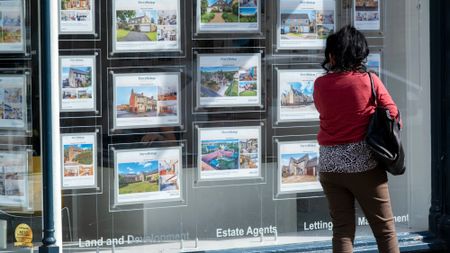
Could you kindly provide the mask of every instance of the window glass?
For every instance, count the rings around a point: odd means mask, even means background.
[[[428,15],[428,2],[413,1],[359,0],[350,1],[316,0],[307,1],[293,0],[262,1],[256,0],[159,0],[149,1],[63,0],[60,6],[60,87],[62,198],[62,225],[65,250],[106,250],[168,252],[255,247],[330,240],[332,227],[326,200],[318,180],[318,145],[316,139],[319,126],[318,113],[313,104],[313,81],[322,74],[323,48],[326,37],[346,24],[353,24],[367,36],[371,52],[367,60],[368,67],[379,75],[400,109],[404,126],[402,134],[407,156],[407,174],[388,179],[398,233],[427,230],[428,209],[430,205],[430,149]],[[361,209],[357,207],[358,236],[370,235],[371,231]]]

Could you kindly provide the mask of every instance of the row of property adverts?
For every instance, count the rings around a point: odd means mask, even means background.
[[[173,200],[178,200],[182,199],[183,183],[183,147],[179,146],[132,149],[113,149],[114,172],[114,194],[115,204],[120,205]],[[243,126],[239,127],[199,128],[197,167],[199,181],[216,181],[261,178],[262,174],[261,126]],[[278,142],[278,193],[304,193],[321,191],[317,171],[319,146],[315,140]],[[61,134],[62,167],[62,190],[93,189],[100,187],[98,177],[100,177],[98,162],[97,132]],[[24,207],[29,197],[29,153],[25,151],[0,151],[0,207]]]
[[[113,52],[168,51],[181,51],[181,41],[181,0],[114,0],[110,2],[112,10],[112,25],[111,36]],[[324,40],[328,35],[336,30],[336,0],[278,0],[277,25],[277,48],[282,49],[315,49],[324,47]],[[196,27],[197,33],[225,33],[229,32],[240,33],[259,33],[261,29],[261,0],[196,0]],[[25,0],[2,0],[0,4],[0,52],[23,52],[25,48],[24,34],[25,30]],[[60,34],[95,34],[95,0],[61,0],[59,6],[59,26]],[[353,24],[360,30],[380,30],[380,0],[354,0]]]
[[[138,148],[129,149],[125,148],[117,149],[112,149],[113,169],[114,201],[116,205],[141,203],[147,201],[156,201],[179,200],[183,197],[182,192],[185,181],[183,175],[183,146],[172,146],[170,147]],[[241,126],[237,127],[198,128],[198,144],[197,148],[195,182],[204,182],[231,181],[236,182],[240,180],[259,179],[263,177],[262,126]],[[319,148],[316,140],[302,140],[300,141],[281,141],[277,143],[278,157],[277,183],[279,194],[305,193],[321,191],[317,172]],[[72,133],[62,135],[62,146],[64,157],[62,165],[62,186],[64,190],[70,190],[98,188],[97,179],[99,174],[97,164],[97,148],[96,133]]]
[[[181,126],[182,117],[180,108],[184,107],[181,98],[181,72],[159,72],[157,73],[116,73],[112,75],[112,86],[111,113],[113,129],[127,129],[148,128],[162,126]],[[261,91],[263,83],[261,79],[261,54],[237,54],[235,55],[199,55],[195,88],[197,106],[203,108],[258,107],[262,105]],[[278,69],[276,84],[277,122],[314,121],[318,119],[318,114],[314,106],[313,94],[314,80],[323,74],[323,70],[317,69]],[[96,55],[91,56],[62,56],[60,60],[60,107],[62,112],[86,112],[98,110],[97,103],[98,94],[96,71]],[[10,75],[0,75],[0,130],[17,130],[24,129],[27,125],[27,90],[28,76],[24,74]],[[380,66],[381,56],[378,52],[368,57],[367,65],[370,70],[380,73]]]

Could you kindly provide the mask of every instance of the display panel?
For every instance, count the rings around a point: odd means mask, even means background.
[[[226,107],[261,106],[261,70],[262,66],[261,61],[261,53],[256,54],[199,54],[197,66],[197,99],[199,107]]]
[[[25,53],[25,26],[24,15],[25,11],[24,0],[1,0],[0,5],[0,53]]]
[[[353,13],[354,20],[354,25],[356,29],[369,31],[370,30],[376,30],[374,31],[380,30],[381,26],[380,23],[381,15],[380,8],[380,4],[381,0],[354,0],[354,15]]]
[[[335,0],[313,0],[309,1],[297,0],[278,0],[277,44],[277,49],[323,49],[325,45],[325,41],[329,34],[333,33],[336,29],[336,4]]]
[[[289,193],[300,193],[322,191],[320,183],[318,180],[319,148],[317,141],[309,140],[311,141],[282,141],[278,142],[278,177],[277,175],[278,183],[278,194]]]
[[[198,128],[198,167],[200,180],[220,180],[229,179],[252,178],[261,176],[261,142],[261,126],[254,126],[250,127],[234,127],[212,128]]]
[[[156,52],[177,51],[181,51],[180,10],[180,0],[155,0],[151,1],[129,0],[113,0],[112,13],[112,30],[113,52]]]
[[[98,172],[97,161],[97,133],[74,133],[70,134],[63,134],[61,137],[61,153],[63,154],[62,169],[62,189],[95,188],[97,185],[97,176]]]
[[[28,151],[0,151],[0,207],[10,207],[27,208],[28,206],[29,193],[28,188],[28,172],[29,170]]]
[[[367,58],[367,62],[366,65],[368,70],[375,72],[380,78],[381,72],[381,54],[380,52],[376,52],[374,53],[370,53]]]
[[[25,74],[21,75],[0,75],[0,130],[25,130],[27,127],[27,78]]]
[[[315,121],[318,121],[319,117],[319,113],[315,107],[313,98],[314,82],[319,76],[323,75],[324,71],[319,69],[277,69],[277,85],[278,89],[277,94],[278,94],[277,101],[277,122]]]
[[[114,162],[115,178],[114,187],[115,205],[133,204],[145,202],[164,201],[173,201],[180,200],[182,195],[181,191],[182,165],[182,146],[175,147],[154,148],[142,149],[128,149],[114,150]]]
[[[197,0],[197,18],[197,33],[219,33],[234,32],[243,33],[260,32],[261,0]]]
[[[113,125],[114,129],[122,129],[145,128],[163,126],[176,126],[181,124],[180,100],[180,86],[181,84],[180,73],[172,72],[164,73],[140,73],[118,74],[113,74],[113,91],[114,95],[113,104]]]
[[[96,83],[97,78],[96,63],[96,55],[92,56],[60,56],[60,95],[61,103],[60,107],[62,112],[71,112],[92,111],[96,111],[96,90],[97,92]]]
[[[95,4],[95,0],[59,0],[59,34],[95,34],[95,18],[94,14]]]

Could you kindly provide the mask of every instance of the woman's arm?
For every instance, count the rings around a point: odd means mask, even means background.
[[[377,101],[378,105],[386,108],[389,110],[391,117],[392,117],[398,120],[400,115],[399,116],[399,111],[394,101],[382,82],[376,74],[372,73],[371,74],[371,75],[374,81],[374,84],[377,95]]]

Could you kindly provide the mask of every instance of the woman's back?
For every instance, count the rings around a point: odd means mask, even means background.
[[[372,97],[370,80],[367,73],[355,72],[349,72],[330,73],[317,79],[314,88],[314,100],[316,107],[320,114],[320,128],[318,136],[319,145],[335,145],[359,142],[363,140],[365,136],[370,117],[374,113],[375,107],[371,98]],[[390,111],[392,116],[396,117],[397,111],[394,103],[379,78],[374,74],[372,74],[376,91],[380,105],[387,107]]]

